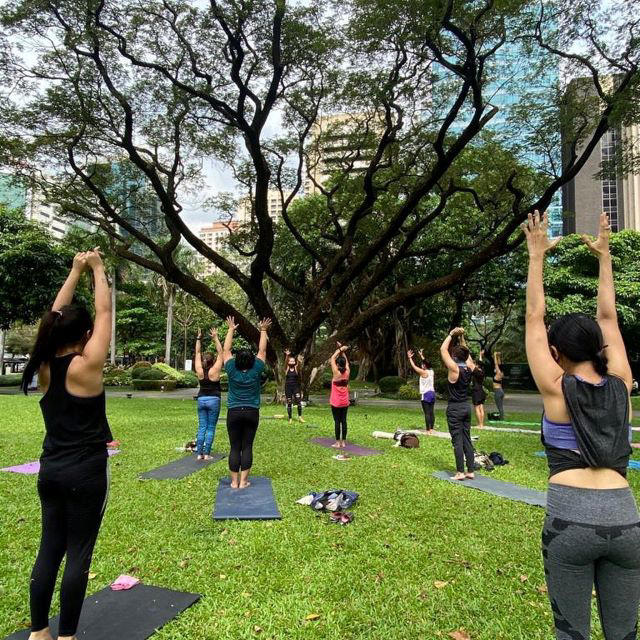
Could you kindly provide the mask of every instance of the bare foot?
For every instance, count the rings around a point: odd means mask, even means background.
[[[340,442],[338,441],[337,441],[330,447],[336,448],[340,448],[341,446]]]
[[[44,629],[36,632],[31,632],[30,637],[29,635],[29,640],[53,640],[48,627]]]
[[[236,489],[240,488],[239,484],[238,483],[234,483],[232,482],[230,486],[231,486],[232,489]]]
[[[347,444],[346,441],[342,441],[341,447],[344,448],[346,448]]]
[[[249,481],[245,481],[247,482],[242,483],[239,488],[242,489],[249,487],[251,483]]]
[[[203,460],[204,458],[204,456],[200,454],[197,456],[197,460]]]
[[[292,419],[289,419],[288,423],[291,424],[292,424]]]
[[[300,416],[298,419],[299,422],[301,423],[305,423],[306,421]]]
[[[212,459],[212,456],[207,454],[206,453],[203,457],[203,459],[207,461]]]
[[[453,479],[457,481],[460,481],[465,479],[465,475],[464,473],[458,472],[458,474],[457,472],[453,478]]]
[[[465,478],[470,479],[474,479],[475,477],[474,473],[472,472],[466,472],[464,475]]]

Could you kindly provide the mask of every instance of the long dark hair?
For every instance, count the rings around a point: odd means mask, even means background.
[[[215,362],[212,352],[204,352],[202,359],[202,363],[204,375],[204,379],[208,379],[208,375],[209,371]]]
[[[598,375],[604,376],[608,374],[607,358],[604,352],[605,345],[601,328],[593,318],[581,313],[571,313],[560,317],[551,326],[548,333],[548,340],[550,345],[556,348],[558,352],[572,362],[578,363],[591,360]]]
[[[476,384],[481,385],[483,383],[485,376],[483,368],[480,366],[476,366],[472,372],[472,376]]]
[[[340,373],[344,374],[346,370],[347,361],[345,357],[341,355],[336,358],[336,365]]]
[[[247,349],[242,349],[235,354],[235,365],[238,370],[243,371],[247,371],[253,368],[255,361],[255,354],[251,351]]]
[[[64,306],[58,311],[47,311],[41,319],[35,343],[32,350],[30,358],[24,370],[21,383],[21,389],[27,394],[29,386],[34,375],[42,364],[48,363],[55,357],[57,352],[66,347],[82,342],[93,328],[93,320],[87,309],[81,305],[73,304]]]

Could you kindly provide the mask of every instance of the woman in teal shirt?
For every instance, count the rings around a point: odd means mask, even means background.
[[[259,421],[260,392],[261,388],[261,375],[265,366],[268,337],[267,333],[271,323],[271,319],[264,319],[259,323],[260,337],[257,356],[249,350],[240,350],[234,358],[231,351],[236,326],[234,316],[227,317],[228,329],[223,348],[223,360],[225,370],[228,376],[227,427],[230,443],[229,466],[231,478],[231,488],[242,489],[250,485],[248,478],[252,466],[253,458],[252,449]]]

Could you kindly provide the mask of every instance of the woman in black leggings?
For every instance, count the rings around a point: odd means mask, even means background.
[[[36,371],[44,394],[40,402],[46,431],[38,480],[38,489],[42,510],[42,532],[39,552],[31,575],[30,598],[32,631],[29,640],[52,640],[49,628],[49,612],[60,564],[66,554],[66,563],[61,585],[59,640],[69,640],[75,637],[85,594],[92,555],[106,505],[108,488],[107,443],[113,439],[107,422],[102,374],[111,336],[111,294],[99,252],[95,250],[75,255],[72,269],[49,312],[42,319],[32,354],[23,374],[22,387],[25,394]],[[95,283],[95,321],[84,307],[71,303],[82,272],[92,269]]]
[[[596,321],[584,314],[571,314],[558,318],[547,331],[544,320],[543,266],[546,252],[556,244],[548,238],[546,216],[540,217],[537,210],[524,227],[529,253],[526,322],[526,351],[532,373],[543,399],[542,437],[550,470],[546,516],[542,536],[542,553],[549,596],[558,640],[589,639],[590,633],[591,596],[594,585],[605,640],[635,640],[637,632],[638,608],[640,604],[640,517],[626,478],[626,470],[630,454],[630,395],[632,375],[617,321],[611,257],[609,251],[609,223],[605,214],[601,215],[599,237],[594,241],[582,238],[599,260],[599,283]]]
[[[257,358],[250,350],[240,350],[233,358],[232,351],[233,335],[237,327],[234,317],[227,317],[228,329],[223,348],[223,358],[225,370],[228,374],[227,427],[230,443],[229,466],[231,478],[231,487],[235,489],[244,489],[250,485],[248,478],[253,462],[253,445],[259,422],[259,416],[261,381],[261,374],[265,366],[268,337],[267,333],[271,323],[271,319],[264,319],[259,323],[260,337]]]

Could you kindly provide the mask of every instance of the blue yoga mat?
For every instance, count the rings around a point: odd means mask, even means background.
[[[256,476],[249,476],[250,486],[244,489],[232,489],[230,485],[230,477],[225,477],[220,479],[217,491],[213,516],[214,520],[236,519],[241,520],[265,520],[282,519],[276,503],[270,479],[266,477]]]
[[[640,460],[629,459],[628,466],[627,468],[633,470],[640,470]],[[533,454],[538,457],[546,457],[546,453],[543,451],[538,451]]]

